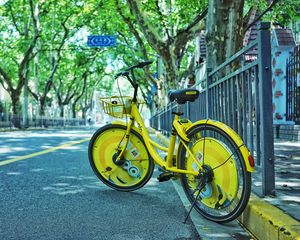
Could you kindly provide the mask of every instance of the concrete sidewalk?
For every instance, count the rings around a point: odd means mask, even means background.
[[[275,155],[275,197],[262,196],[261,192],[262,190],[261,171],[260,167],[256,167],[256,170],[252,176],[252,191],[253,193],[247,209],[246,210],[240,220],[247,229],[259,239],[300,239],[300,143],[294,142],[283,141],[275,139],[274,147]]]
[[[263,197],[261,194],[261,174],[260,167],[256,167],[255,173],[252,176],[252,194],[249,202],[244,212],[239,218],[238,220],[242,226],[248,230],[255,238],[263,240],[290,239],[300,240],[300,143],[287,142],[281,141],[275,141],[275,154],[276,158],[275,162],[276,178],[276,197]],[[156,134],[163,144],[168,145],[168,140],[165,136],[158,132]]]

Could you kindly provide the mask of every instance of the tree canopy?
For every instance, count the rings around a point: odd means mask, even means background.
[[[154,60],[161,59],[164,66],[165,72],[158,80],[152,75],[156,70],[155,64],[136,75],[145,94],[153,84],[161,84],[161,88],[166,91],[171,88],[177,88],[181,80],[193,71],[193,56],[195,49],[195,36],[202,30],[207,30],[208,49],[215,48],[219,56],[223,55],[227,57],[239,48],[242,35],[241,29],[243,23],[242,18],[246,16],[249,10],[255,8],[262,14],[260,19],[271,21],[282,26],[286,26],[292,21],[299,18],[299,2],[291,0],[256,1],[252,0],[239,1],[235,0],[226,1],[188,0],[141,0],[129,0],[125,1],[117,0],[64,1],[46,0],[9,0],[0,2],[0,83],[10,96],[14,115],[19,115],[22,108],[21,99],[28,85],[30,103],[35,106],[36,113],[42,116],[46,114],[48,108],[59,106],[61,117],[64,112],[64,106],[71,106],[74,118],[79,111],[84,116],[91,103],[94,91],[104,89],[110,92],[112,87],[112,76],[116,69],[128,66],[144,60],[150,59]],[[116,46],[102,49],[90,48],[86,45],[88,35],[115,35],[117,40]],[[229,38],[228,42],[237,42],[230,51],[229,45],[224,45],[222,37]],[[232,36],[228,36],[228,28],[235,25],[237,29],[231,29]],[[222,44],[224,49],[227,53],[223,54],[221,50]],[[231,13],[230,18],[232,22],[226,21]],[[223,11],[218,14],[214,11]]]

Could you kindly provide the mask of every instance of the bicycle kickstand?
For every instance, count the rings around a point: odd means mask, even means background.
[[[195,205],[200,195],[202,189],[204,188],[205,184],[202,183],[202,186],[200,187],[196,197],[193,203],[192,204],[190,209],[183,223],[186,224],[187,220],[189,217],[191,213],[191,212]],[[201,183],[200,181],[199,186]]]

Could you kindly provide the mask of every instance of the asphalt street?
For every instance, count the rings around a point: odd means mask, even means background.
[[[112,190],[101,183],[94,174],[89,165],[87,156],[88,138],[93,134],[93,128],[87,131],[75,130],[62,131],[64,130],[12,132],[0,132],[0,239],[93,239],[122,240],[175,239],[179,240],[200,238],[192,222],[183,223],[186,211],[171,181],[159,183],[154,176],[145,187],[135,192],[125,193]]]

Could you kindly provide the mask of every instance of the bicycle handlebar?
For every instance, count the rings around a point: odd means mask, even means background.
[[[141,62],[135,65],[130,67],[119,73],[114,77],[117,78],[120,76],[128,76],[129,73],[128,72],[134,69],[138,68],[142,68],[153,63],[153,61],[148,61],[150,60],[143,62]]]
[[[154,62],[148,60],[148,61],[137,63],[139,64],[130,67],[119,73],[115,76],[115,80],[116,79],[121,76],[125,76],[131,84],[133,86],[134,90],[133,102],[136,102],[137,92],[138,88],[138,84],[137,84],[134,79],[130,78],[130,71],[133,76],[133,70],[137,68],[142,68]]]
[[[148,60],[150,61],[141,62],[136,65],[132,66],[125,70],[125,71],[129,71],[136,68],[142,68],[153,63],[153,61],[152,61]]]

